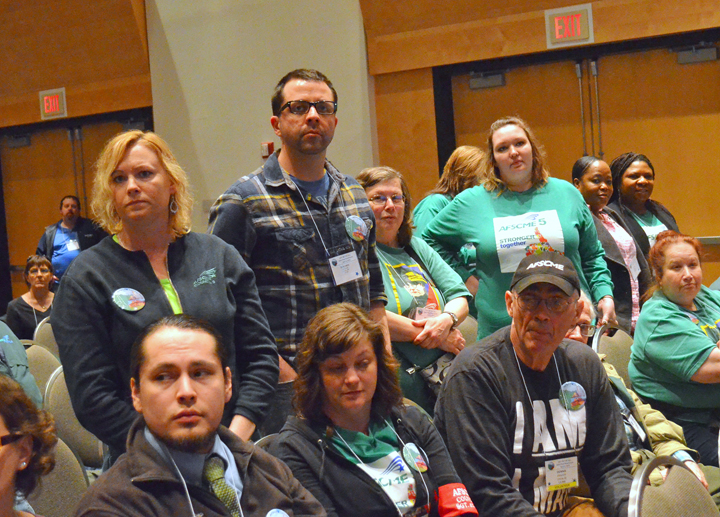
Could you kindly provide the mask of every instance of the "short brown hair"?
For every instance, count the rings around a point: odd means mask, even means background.
[[[200,318],[181,313],[163,317],[146,326],[136,338],[131,348],[130,355],[130,368],[131,376],[135,381],[136,385],[140,386],[140,371],[146,360],[145,343],[152,335],[165,328],[203,332],[213,337],[215,344],[215,352],[220,362],[224,374],[225,368],[230,366],[229,353],[222,336],[212,324]]]
[[[33,267],[47,266],[50,272],[54,274],[54,268],[51,261],[46,257],[42,255],[32,255],[27,258],[24,274],[24,278],[27,285],[30,286],[30,285],[27,279],[30,269]]]
[[[15,489],[25,496],[29,495],[37,485],[40,477],[50,472],[55,464],[54,450],[57,440],[53,418],[48,412],[38,409],[16,381],[5,375],[0,375],[0,416],[10,434],[29,436],[32,440],[32,451],[28,465],[22,470],[17,472],[15,480]]]
[[[325,419],[323,408],[323,386],[320,371],[320,364],[331,356],[339,354],[349,350],[364,338],[368,339],[372,345],[377,361],[377,386],[372,402],[372,412],[383,417],[387,416],[392,408],[402,404],[402,395],[397,375],[398,363],[385,346],[384,334],[380,325],[372,320],[364,310],[351,303],[339,303],[320,310],[308,323],[303,340],[299,346],[296,362],[298,376],[295,381],[293,402],[298,414],[309,420],[317,422]]]
[[[64,201],[67,199],[72,199],[76,202],[77,207],[79,211],[81,207],[80,201],[78,197],[74,195],[66,195],[61,199],[59,207],[61,210],[63,207]]]
[[[275,88],[271,100],[272,111],[274,116],[279,116],[285,100],[283,92],[285,85],[292,80],[301,80],[319,82],[324,82],[329,88],[333,95],[333,101],[337,104],[337,93],[331,81],[323,74],[317,70],[311,69],[297,69],[288,73],[280,79]]]
[[[525,132],[532,149],[532,183],[533,187],[537,188],[546,184],[549,177],[549,173],[545,165],[546,154],[543,147],[539,142],[527,123],[522,118],[512,116],[496,120],[491,126],[487,136],[487,155],[483,161],[481,173],[481,182],[488,191],[504,191],[507,187],[500,177],[499,171],[495,162],[492,138],[496,131],[508,125],[515,125],[521,128]]]
[[[427,195],[438,193],[448,195],[454,198],[462,191],[480,184],[480,175],[481,167],[485,153],[477,147],[473,146],[460,146],[453,152],[444,166],[443,173],[435,187]]]
[[[380,183],[394,179],[400,179],[402,193],[405,198],[403,217],[403,221],[398,230],[397,240],[401,247],[409,245],[413,234],[414,225],[412,219],[412,200],[408,186],[401,173],[390,167],[384,166],[363,169],[356,179],[365,190],[366,190]]]
[[[93,187],[93,198],[91,204],[95,219],[108,233],[115,234],[122,230],[122,224],[114,203],[113,193],[110,187],[111,176],[129,149],[136,144],[141,144],[155,152],[176,190],[174,200],[177,205],[176,213],[169,212],[169,222],[175,236],[179,237],[189,232],[191,224],[192,202],[187,175],[175,158],[167,143],[158,135],[150,131],[132,130],[120,133],[108,141],[95,164],[95,173]]]
[[[686,243],[693,247],[697,253],[700,264],[702,264],[703,258],[703,249],[699,240],[694,237],[670,230],[666,230],[657,235],[655,244],[651,248],[648,255],[648,263],[651,270],[653,283],[644,296],[642,300],[648,300],[654,293],[660,289],[659,282],[663,275],[667,249],[672,245],[680,243]]]

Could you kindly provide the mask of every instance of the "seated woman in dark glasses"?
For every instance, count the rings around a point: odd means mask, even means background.
[[[51,471],[54,466],[54,447],[57,441],[53,419],[47,412],[38,409],[25,393],[19,384],[5,375],[0,375],[0,515],[28,517],[34,515],[24,511],[17,511],[13,509],[17,497],[24,498],[32,492],[38,483],[40,477]]]

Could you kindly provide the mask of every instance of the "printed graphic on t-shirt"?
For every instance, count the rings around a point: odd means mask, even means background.
[[[564,237],[556,209],[538,212],[531,212],[517,216],[495,217],[493,221],[498,257],[502,273],[514,273],[520,262],[526,255],[539,254],[545,251],[556,251],[564,253]]]
[[[650,247],[654,246],[658,234],[662,232],[667,230],[667,227],[663,224],[660,224],[652,226],[644,226],[642,227],[646,234],[650,245]]]
[[[586,406],[576,411],[570,411],[564,408],[557,397],[546,402],[539,400],[533,400],[532,415],[526,415],[525,406],[519,399],[516,403],[516,421],[513,448],[515,471],[512,481],[514,487],[531,501],[535,510],[541,513],[550,513],[561,509],[565,506],[568,494],[568,489],[547,491],[545,465],[547,461],[574,456],[582,450],[586,437]],[[532,433],[531,440],[526,438],[528,433]]]
[[[395,504],[400,511],[404,514],[414,508],[416,500],[415,482],[411,472],[399,453],[396,451],[371,463],[361,463],[357,465],[359,467],[375,480],[375,481]]]
[[[413,317],[412,313],[418,308],[426,308],[436,310],[442,309],[436,289],[427,279],[421,268],[416,264],[410,265],[403,264],[392,267],[392,272],[397,281],[397,286],[405,289],[413,298],[413,302],[403,314],[407,317]]]
[[[686,313],[689,319],[701,329],[712,341],[716,343],[720,341],[720,318],[716,318],[717,314],[708,314],[705,310],[699,309],[697,313],[689,312]],[[707,321],[713,321],[708,325]],[[697,316],[701,316],[701,319]]]

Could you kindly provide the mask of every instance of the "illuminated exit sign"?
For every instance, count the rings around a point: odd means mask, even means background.
[[[40,107],[41,119],[44,120],[67,117],[65,87],[56,89],[48,90],[39,92]]]
[[[547,48],[554,48],[589,44],[594,42],[594,38],[592,12],[592,4],[584,4],[549,10],[545,10],[545,20]]]

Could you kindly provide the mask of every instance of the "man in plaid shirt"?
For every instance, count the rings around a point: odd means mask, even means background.
[[[322,308],[338,302],[352,302],[368,310],[373,318],[387,328],[384,306],[387,301],[375,249],[374,217],[362,187],[352,178],[339,173],[325,157],[337,123],[337,93],[328,78],[316,70],[299,69],[289,73],[280,80],[273,93],[271,125],[283,144],[281,149],[269,157],[264,166],[234,183],[215,203],[210,214],[209,231],[236,247],[255,273],[258,291],[280,353],[280,376],[274,411],[263,428],[263,433],[278,432],[290,410],[292,382],[296,375],[293,366],[296,350],[309,320]]]

